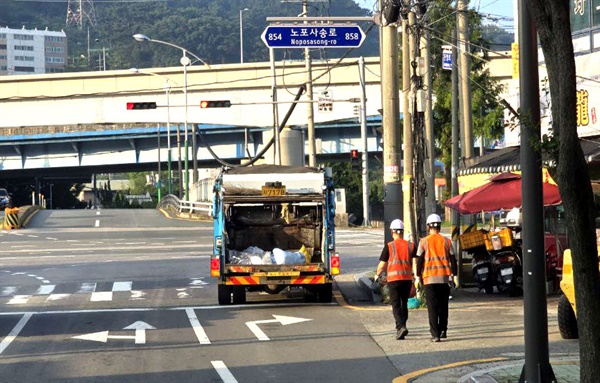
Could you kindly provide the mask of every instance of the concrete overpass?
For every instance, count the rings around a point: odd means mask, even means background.
[[[167,160],[167,135],[175,149],[178,136],[182,147],[185,140],[184,127],[186,112],[183,88],[184,80],[182,67],[142,69],[140,74],[128,70],[0,77],[0,179],[6,178],[68,174],[154,169],[160,153],[162,163]],[[269,63],[253,63],[187,67],[187,110],[188,132],[197,129],[199,141],[197,155],[199,164],[209,167],[217,165],[206,146],[210,146],[220,158],[236,161],[260,151],[266,139],[263,133],[272,129],[274,118],[272,98],[273,71]],[[315,62],[313,68],[315,101],[325,91],[332,101],[330,110],[320,110],[318,104],[314,104],[318,153],[325,156],[348,152],[351,148],[361,148],[359,124],[354,115],[355,102],[349,101],[361,97],[357,59],[346,59],[341,61]],[[303,62],[278,62],[275,66],[279,121],[283,119],[306,76]],[[367,58],[366,63],[366,88],[370,151],[381,150],[378,134],[375,129],[379,127],[381,106],[379,58]],[[306,131],[306,104],[298,104],[288,123],[294,130]],[[201,100],[231,100],[231,108],[200,109]],[[158,108],[153,110],[126,110],[126,102],[157,102]],[[170,130],[167,124],[168,114],[171,123]],[[305,94],[299,102],[307,102]]]

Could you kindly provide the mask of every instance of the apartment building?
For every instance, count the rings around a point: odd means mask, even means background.
[[[0,27],[0,75],[17,75],[47,73],[63,72],[67,63],[67,38],[64,31],[59,32],[44,30],[11,29],[7,27]]]

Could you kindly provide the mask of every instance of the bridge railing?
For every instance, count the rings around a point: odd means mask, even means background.
[[[177,196],[171,194],[162,198],[157,207],[158,209],[162,209],[166,211],[171,215],[174,215],[178,217],[195,218],[205,218],[212,217],[212,202],[201,202],[180,200]]]

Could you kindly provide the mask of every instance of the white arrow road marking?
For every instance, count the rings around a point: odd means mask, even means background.
[[[282,325],[286,325],[298,323],[313,320],[309,319],[293,317],[277,315],[272,316],[276,319],[268,320],[263,320],[248,322],[246,322],[247,327],[249,328],[260,341],[266,341],[270,340],[262,330],[258,326],[258,324],[271,323],[275,323],[279,322]]]
[[[211,344],[211,342],[207,336],[196,315],[194,309],[188,308],[185,310],[191,325],[198,340],[200,344]]]
[[[211,363],[221,378],[224,383],[237,383],[237,381],[233,375],[231,373],[226,366],[223,361],[211,361]]]
[[[142,321],[138,321],[124,328],[124,330],[135,330],[135,335],[131,336],[125,335],[109,335],[109,331],[104,331],[76,336],[71,338],[107,343],[108,339],[134,339],[136,344],[146,344],[146,336],[145,331],[150,329],[154,329],[156,328]]]

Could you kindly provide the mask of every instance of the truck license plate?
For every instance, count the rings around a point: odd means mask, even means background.
[[[264,196],[285,196],[286,194],[286,189],[285,185],[280,185],[282,186],[262,186],[261,190],[261,194]]]
[[[270,277],[282,277],[295,276],[299,276],[301,272],[297,271],[288,271],[286,272],[267,272],[267,276]]]

